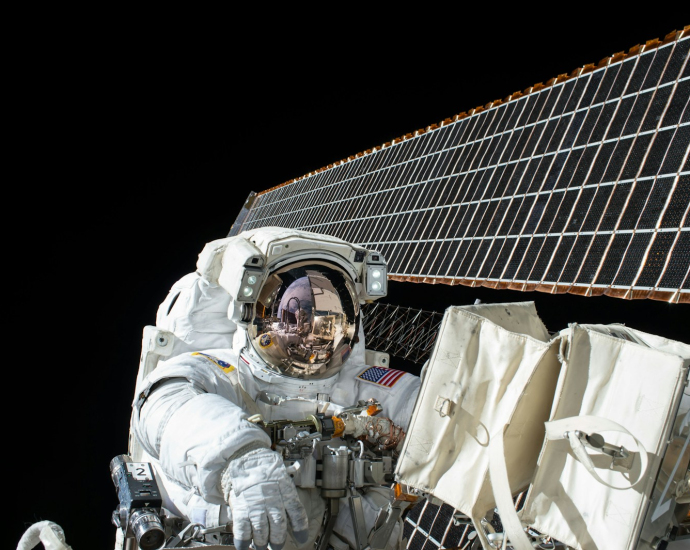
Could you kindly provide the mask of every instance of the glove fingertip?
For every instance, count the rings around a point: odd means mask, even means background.
[[[250,546],[251,540],[246,540],[234,539],[234,545],[237,550],[249,550]]]
[[[309,535],[309,533],[308,529],[307,530],[293,531],[293,536],[296,542],[301,545],[307,542]]]
[[[271,543],[271,550],[282,550],[283,546],[284,548],[285,543],[275,544],[277,543]]]

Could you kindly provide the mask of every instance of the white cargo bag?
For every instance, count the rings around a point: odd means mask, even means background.
[[[435,496],[470,517],[481,535],[480,520],[496,506],[488,476],[490,434],[501,431],[509,423],[505,443],[511,492],[525,490],[532,479],[544,433],[544,423],[548,418],[560,368],[557,345],[549,341],[549,334],[537,314],[533,302],[514,303],[453,307],[446,309],[434,350],[428,364],[396,472],[397,481]]]
[[[511,545],[517,550],[532,550],[533,546],[523,531],[526,526],[578,550],[625,550],[637,547],[659,468],[670,437],[687,377],[687,360],[690,356],[690,346],[618,325],[573,325],[560,332],[561,359],[563,364],[535,475],[521,512],[515,513],[512,497],[514,492],[511,469],[510,426],[505,431],[505,450],[499,435],[491,441],[491,480],[498,505],[498,512]],[[507,469],[503,466],[504,453],[508,464]]]

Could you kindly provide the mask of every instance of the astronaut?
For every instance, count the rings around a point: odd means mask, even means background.
[[[133,407],[130,435],[130,456],[153,464],[164,499],[164,509],[185,521],[200,524],[209,530],[231,524],[235,547],[244,550],[252,543],[257,549],[312,548],[322,533],[328,506],[317,485],[295,486],[294,471],[289,471],[261,424],[277,420],[302,420],[316,414],[329,417],[366,400],[374,400],[400,436],[407,429],[421,381],[410,373],[366,364],[360,304],[386,295],[386,265],[380,254],[325,235],[278,228],[262,228],[208,243],[198,258],[197,270],[179,279],[159,308],[155,326],[145,329],[142,357]],[[335,549],[356,548],[355,527],[346,503],[337,507],[328,544]],[[390,502],[390,483],[363,489],[362,500],[367,533],[372,529],[377,512]],[[314,456],[320,458],[325,444],[337,449],[336,440],[314,443]],[[399,524],[388,547],[395,548],[402,531]]]

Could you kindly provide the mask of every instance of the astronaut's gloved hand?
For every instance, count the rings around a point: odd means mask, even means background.
[[[252,540],[258,550],[265,550],[270,541],[272,550],[281,550],[286,541],[289,520],[293,536],[298,544],[304,544],[308,536],[308,518],[305,510],[299,499],[294,483],[287,472],[282,459],[279,454],[267,448],[258,448],[233,457],[223,473],[221,484],[225,498],[231,506],[232,512],[234,545],[239,550],[247,550]]]

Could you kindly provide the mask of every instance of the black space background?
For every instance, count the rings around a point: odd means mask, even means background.
[[[313,12],[280,14],[268,8],[226,20],[209,12],[202,21],[181,19],[172,24],[131,14],[106,27],[100,15],[82,27],[76,20],[53,26],[47,13],[40,26],[23,22],[19,38],[10,49],[4,89],[13,95],[5,110],[12,119],[3,209],[6,221],[5,308],[4,415],[6,419],[4,485],[10,516],[4,522],[2,547],[13,548],[29,524],[46,518],[62,525],[74,550],[113,548],[114,532],[109,517],[117,502],[107,466],[114,455],[126,452],[130,408],[138,364],[142,327],[155,322],[156,308],[174,281],[193,269],[205,242],[226,236],[249,191],[261,191],[338,160],[576,68],[683,27],[682,14],[589,13],[566,19],[532,11],[500,12],[487,3],[457,12],[391,11],[384,17],[356,15],[353,8],[341,6],[330,16]],[[550,331],[560,330],[570,322],[615,322],[688,342],[688,307],[657,302],[496,291],[488,289],[390,283],[389,302],[440,311],[450,304],[532,300]]]

